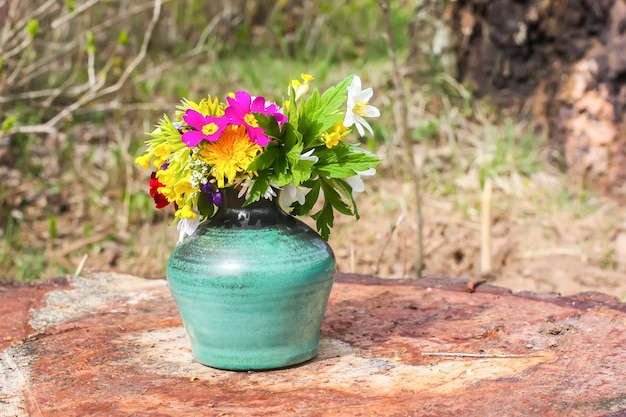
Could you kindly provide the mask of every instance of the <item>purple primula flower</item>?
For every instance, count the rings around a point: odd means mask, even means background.
[[[223,197],[221,193],[214,184],[208,182],[204,184],[200,184],[200,189],[202,193],[206,195],[206,200],[208,204],[213,204],[217,206],[222,206],[223,201]]]
[[[182,134],[182,141],[188,145],[188,147],[193,147],[203,140],[213,142],[217,141],[225,128],[228,124],[228,120],[224,117],[208,116],[204,116],[196,110],[188,109],[183,117],[183,121],[196,130],[190,130]]]
[[[279,112],[278,107],[272,103],[267,105],[264,97],[256,97],[253,101],[249,93],[242,91],[236,93],[234,98],[230,97],[227,98],[229,106],[225,110],[225,116],[231,124],[238,125],[245,125],[251,141],[261,146],[265,146],[269,143],[270,139],[259,125],[253,113],[260,113],[266,115],[272,115],[279,123],[286,122],[286,116]]]

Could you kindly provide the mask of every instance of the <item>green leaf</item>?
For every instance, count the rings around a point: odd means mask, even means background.
[[[343,178],[355,175],[356,171],[364,171],[380,163],[380,157],[370,153],[352,145],[342,143],[330,149],[321,148],[315,154],[320,158],[315,167],[317,172],[321,175],[333,178]]]
[[[129,36],[127,31],[126,30],[122,30],[118,36],[118,44],[121,45],[125,45],[127,44],[129,40]]]
[[[298,143],[289,149],[288,149],[285,156],[291,167],[295,166],[298,162],[303,150],[303,145],[302,143]]]
[[[269,175],[270,174],[266,171],[259,173],[259,174],[254,183],[250,191],[249,197],[244,204],[244,206],[248,205],[257,200],[263,197],[268,188],[270,183]]]
[[[288,162],[284,155],[280,155],[274,162],[273,168],[274,172],[274,176],[280,181],[283,182],[288,174],[287,169],[288,171]]]
[[[284,138],[285,146],[289,151],[293,147],[302,142],[302,134],[295,129],[290,123],[284,125]]]
[[[298,111],[298,104],[295,100],[291,100],[289,106],[286,116],[287,116],[288,122],[296,131],[299,127],[298,116],[299,112]],[[289,95],[290,99],[295,97],[295,89],[291,85]]]
[[[204,218],[208,218],[212,217],[212,216],[215,211],[215,206],[212,204],[208,203],[206,198],[206,194],[202,193],[200,193],[198,200],[198,210],[202,217]]]
[[[306,215],[310,212],[317,201],[319,196],[320,190],[320,186],[321,182],[319,179],[306,182],[303,185],[310,188],[310,190],[305,197],[305,203],[301,205],[297,202],[292,206],[294,207],[291,213],[296,216],[301,216]]]
[[[277,121],[274,116],[270,115],[265,115],[261,113],[253,113],[258,122],[259,126],[263,128],[264,132],[268,137],[277,138],[281,137],[281,131]]]
[[[54,239],[58,236],[58,230],[57,226],[56,217],[52,216],[48,217],[48,222],[49,236]]]
[[[26,26],[26,30],[29,35],[31,39],[34,38],[39,31],[40,28],[39,21],[35,19],[32,19],[27,22]]]
[[[352,188],[348,183],[341,179],[334,179],[333,182],[335,186],[344,197],[348,199],[354,215],[357,220],[360,218],[357,207]]]
[[[17,120],[15,116],[8,116],[3,122],[1,128],[3,130],[1,131],[6,133],[7,132],[13,127],[16,121]]]
[[[346,99],[347,93],[347,86],[351,83],[354,76],[350,75],[341,82],[325,91],[325,92],[322,96],[322,105],[319,111],[323,113],[328,113],[328,109],[336,109],[343,104]]]
[[[311,96],[306,101],[303,107],[303,114],[312,114],[318,111],[318,110],[321,105],[321,97],[319,92],[317,88],[312,91]]]
[[[248,172],[259,171],[265,170],[269,168],[273,165],[275,160],[281,155],[281,150],[275,144],[271,143],[266,146],[265,151],[256,157],[248,167],[247,170]]]
[[[310,179],[312,173],[312,169],[315,163],[314,161],[303,160],[299,160],[296,165],[292,166],[292,181],[294,182],[294,186],[298,186],[302,183]]]
[[[316,213],[311,216],[316,222],[316,227],[321,236],[326,240],[328,240],[330,234],[330,230],[333,226],[334,220],[334,214],[333,209],[331,205],[325,203],[322,209]]]
[[[66,0],[65,4],[69,12],[71,12],[75,10],[75,0]]]
[[[346,215],[353,215],[353,213],[349,206],[344,202],[341,196],[335,189],[332,184],[326,180],[322,180],[321,186],[324,193],[325,203],[330,204],[333,208]]]
[[[336,85],[330,88],[320,97],[318,90],[314,90],[310,98],[306,101],[300,114],[300,125],[299,129],[302,133],[304,143],[306,148],[310,147],[314,140],[318,138],[321,134],[330,128],[344,117],[343,112],[335,113],[347,98],[347,87],[352,80],[353,76],[351,75]]]
[[[95,43],[95,37],[92,31],[88,30],[85,34],[86,42],[86,50],[88,54],[94,54],[96,50]]]

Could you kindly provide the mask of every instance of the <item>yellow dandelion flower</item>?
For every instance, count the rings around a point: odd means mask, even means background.
[[[260,146],[255,143],[251,142],[244,125],[240,126],[230,125],[224,131],[218,140],[212,143],[208,142],[202,142],[202,147],[198,154],[201,159],[212,167],[212,175],[216,178],[218,188],[223,188],[226,183],[233,183],[238,173],[244,173],[249,165],[262,150]]]

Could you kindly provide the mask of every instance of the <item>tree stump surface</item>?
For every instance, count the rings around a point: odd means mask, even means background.
[[[188,340],[165,281],[114,273],[91,273],[88,278],[65,279],[49,284],[0,287],[0,416],[198,416],[202,415],[393,416],[626,416],[626,305],[611,297],[594,292],[564,298],[556,294],[515,293],[489,285],[479,286],[474,293],[467,293],[464,280],[436,276],[413,281],[338,274],[322,326],[320,352],[313,360],[291,368],[259,372],[234,372],[213,369],[193,361]]]

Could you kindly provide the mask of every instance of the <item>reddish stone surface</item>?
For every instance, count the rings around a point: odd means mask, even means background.
[[[261,372],[233,372],[216,370],[194,362],[181,323],[164,281],[143,279],[126,275],[100,274],[93,279],[75,281],[72,288],[47,293],[44,306],[29,313],[34,335],[0,352],[0,415],[67,416],[187,416],[210,415],[387,416],[526,416],[619,416],[626,410],[626,306],[603,294],[590,293],[568,298],[552,294],[513,294],[502,288],[481,286],[472,294],[466,292],[464,281],[441,277],[413,281],[383,280],[372,277],[338,275],[323,324],[320,354],[313,360],[293,368]],[[2,298],[18,289],[4,287]]]
[[[28,324],[28,316],[30,308],[37,308],[41,306],[42,299],[47,292],[56,289],[68,287],[69,283],[67,279],[59,279],[49,283],[43,284],[24,283],[20,284],[14,283],[0,284],[0,350],[17,343],[30,334],[33,330]]]

